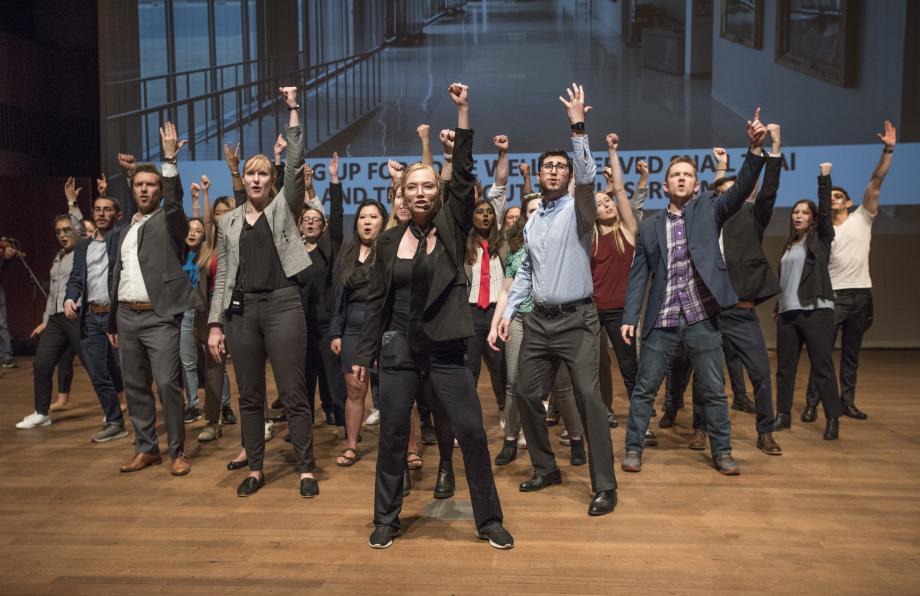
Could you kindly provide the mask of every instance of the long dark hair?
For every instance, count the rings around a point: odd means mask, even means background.
[[[357,231],[359,218],[362,210],[367,207],[372,207],[377,209],[381,217],[380,230],[377,237],[385,228],[387,217],[387,210],[381,203],[375,200],[365,199],[359,205],[354,218],[352,239],[344,244],[338,258],[338,266],[341,272],[340,280],[345,287],[350,287],[351,279],[356,267],[356,261],[360,250],[361,242]],[[365,263],[369,264],[374,261],[376,250],[376,236]]]
[[[793,213],[797,207],[801,204],[807,205],[812,217],[811,223],[805,233],[800,235],[796,231],[792,222],[792,217],[790,214],[790,234],[783,248],[783,254],[796,242],[805,238],[813,231],[817,223],[818,210],[817,205],[811,200],[807,199],[803,199],[798,201],[793,205],[792,209]]]
[[[497,255],[503,241],[501,230],[497,223],[497,219],[493,205],[489,201],[481,200],[474,205],[474,210],[483,205],[487,205],[493,212],[493,217],[491,226],[488,235],[488,243],[489,253],[491,257]],[[480,245],[480,235],[475,228],[471,228],[468,234],[466,256],[466,263],[470,265],[476,263],[477,253],[477,249]]]
[[[188,258],[189,254],[193,252],[196,254],[196,264],[197,262],[197,255],[200,255],[201,251],[207,246],[208,239],[206,227],[202,218],[198,217],[192,217],[188,218],[189,228],[192,222],[198,222],[201,226],[204,233],[201,241],[198,246],[193,249],[189,246],[187,242],[183,242],[183,261]]]

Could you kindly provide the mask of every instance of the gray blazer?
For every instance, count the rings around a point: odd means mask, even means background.
[[[138,233],[138,258],[145,285],[156,314],[162,317],[178,315],[196,306],[197,297],[180,260],[188,231],[188,220],[183,208],[181,180],[177,177],[162,177],[164,203],[141,227]],[[122,266],[121,247],[131,226],[129,223],[118,232],[116,258],[110,292],[112,308],[108,323],[110,333],[117,333],[118,291]]]
[[[284,272],[287,277],[293,277],[312,263],[301,240],[298,224],[303,208],[305,189],[303,173],[304,168],[303,144],[301,126],[285,129],[288,144],[284,174],[284,186],[264,210]],[[240,261],[240,240],[246,207],[245,203],[223,216],[218,226],[217,247],[217,270],[208,320],[208,324],[223,324],[235,285]]]

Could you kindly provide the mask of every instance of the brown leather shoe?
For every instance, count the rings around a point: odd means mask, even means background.
[[[158,453],[136,453],[131,461],[128,465],[121,466],[120,471],[123,473],[135,472],[143,469],[149,466],[156,465],[162,463],[162,456]]]
[[[707,433],[703,430],[695,429],[688,445],[688,449],[699,451],[705,450],[708,437]]]
[[[775,441],[771,433],[758,433],[757,448],[768,455],[782,456],[782,452],[781,448]]]
[[[188,474],[191,470],[190,462],[184,454],[179,454],[176,458],[172,460],[171,470],[170,473],[174,476],[182,476]]]

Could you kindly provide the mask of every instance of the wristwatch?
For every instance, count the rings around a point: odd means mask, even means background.
[[[585,133],[585,126],[584,122],[578,122],[571,124],[571,130],[576,133],[583,134]]]

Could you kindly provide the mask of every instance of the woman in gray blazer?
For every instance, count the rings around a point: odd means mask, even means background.
[[[271,192],[275,175],[270,158],[260,154],[248,158],[241,174],[247,202],[221,218],[218,230],[218,265],[210,313],[208,347],[213,358],[218,361],[225,351],[225,331],[229,339],[239,392],[241,424],[250,473],[237,489],[238,497],[250,496],[264,486],[263,461],[264,456],[265,358],[271,361],[280,400],[286,412],[300,476],[300,495],[305,498],[317,497],[319,489],[313,474],[312,415],[306,394],[305,373],[306,349],[306,325],[296,276],[310,265],[310,259],[303,247],[297,225],[303,209],[304,183],[303,146],[296,87],[285,87],[280,90],[290,115],[286,133],[288,145],[283,188],[274,198]]]

